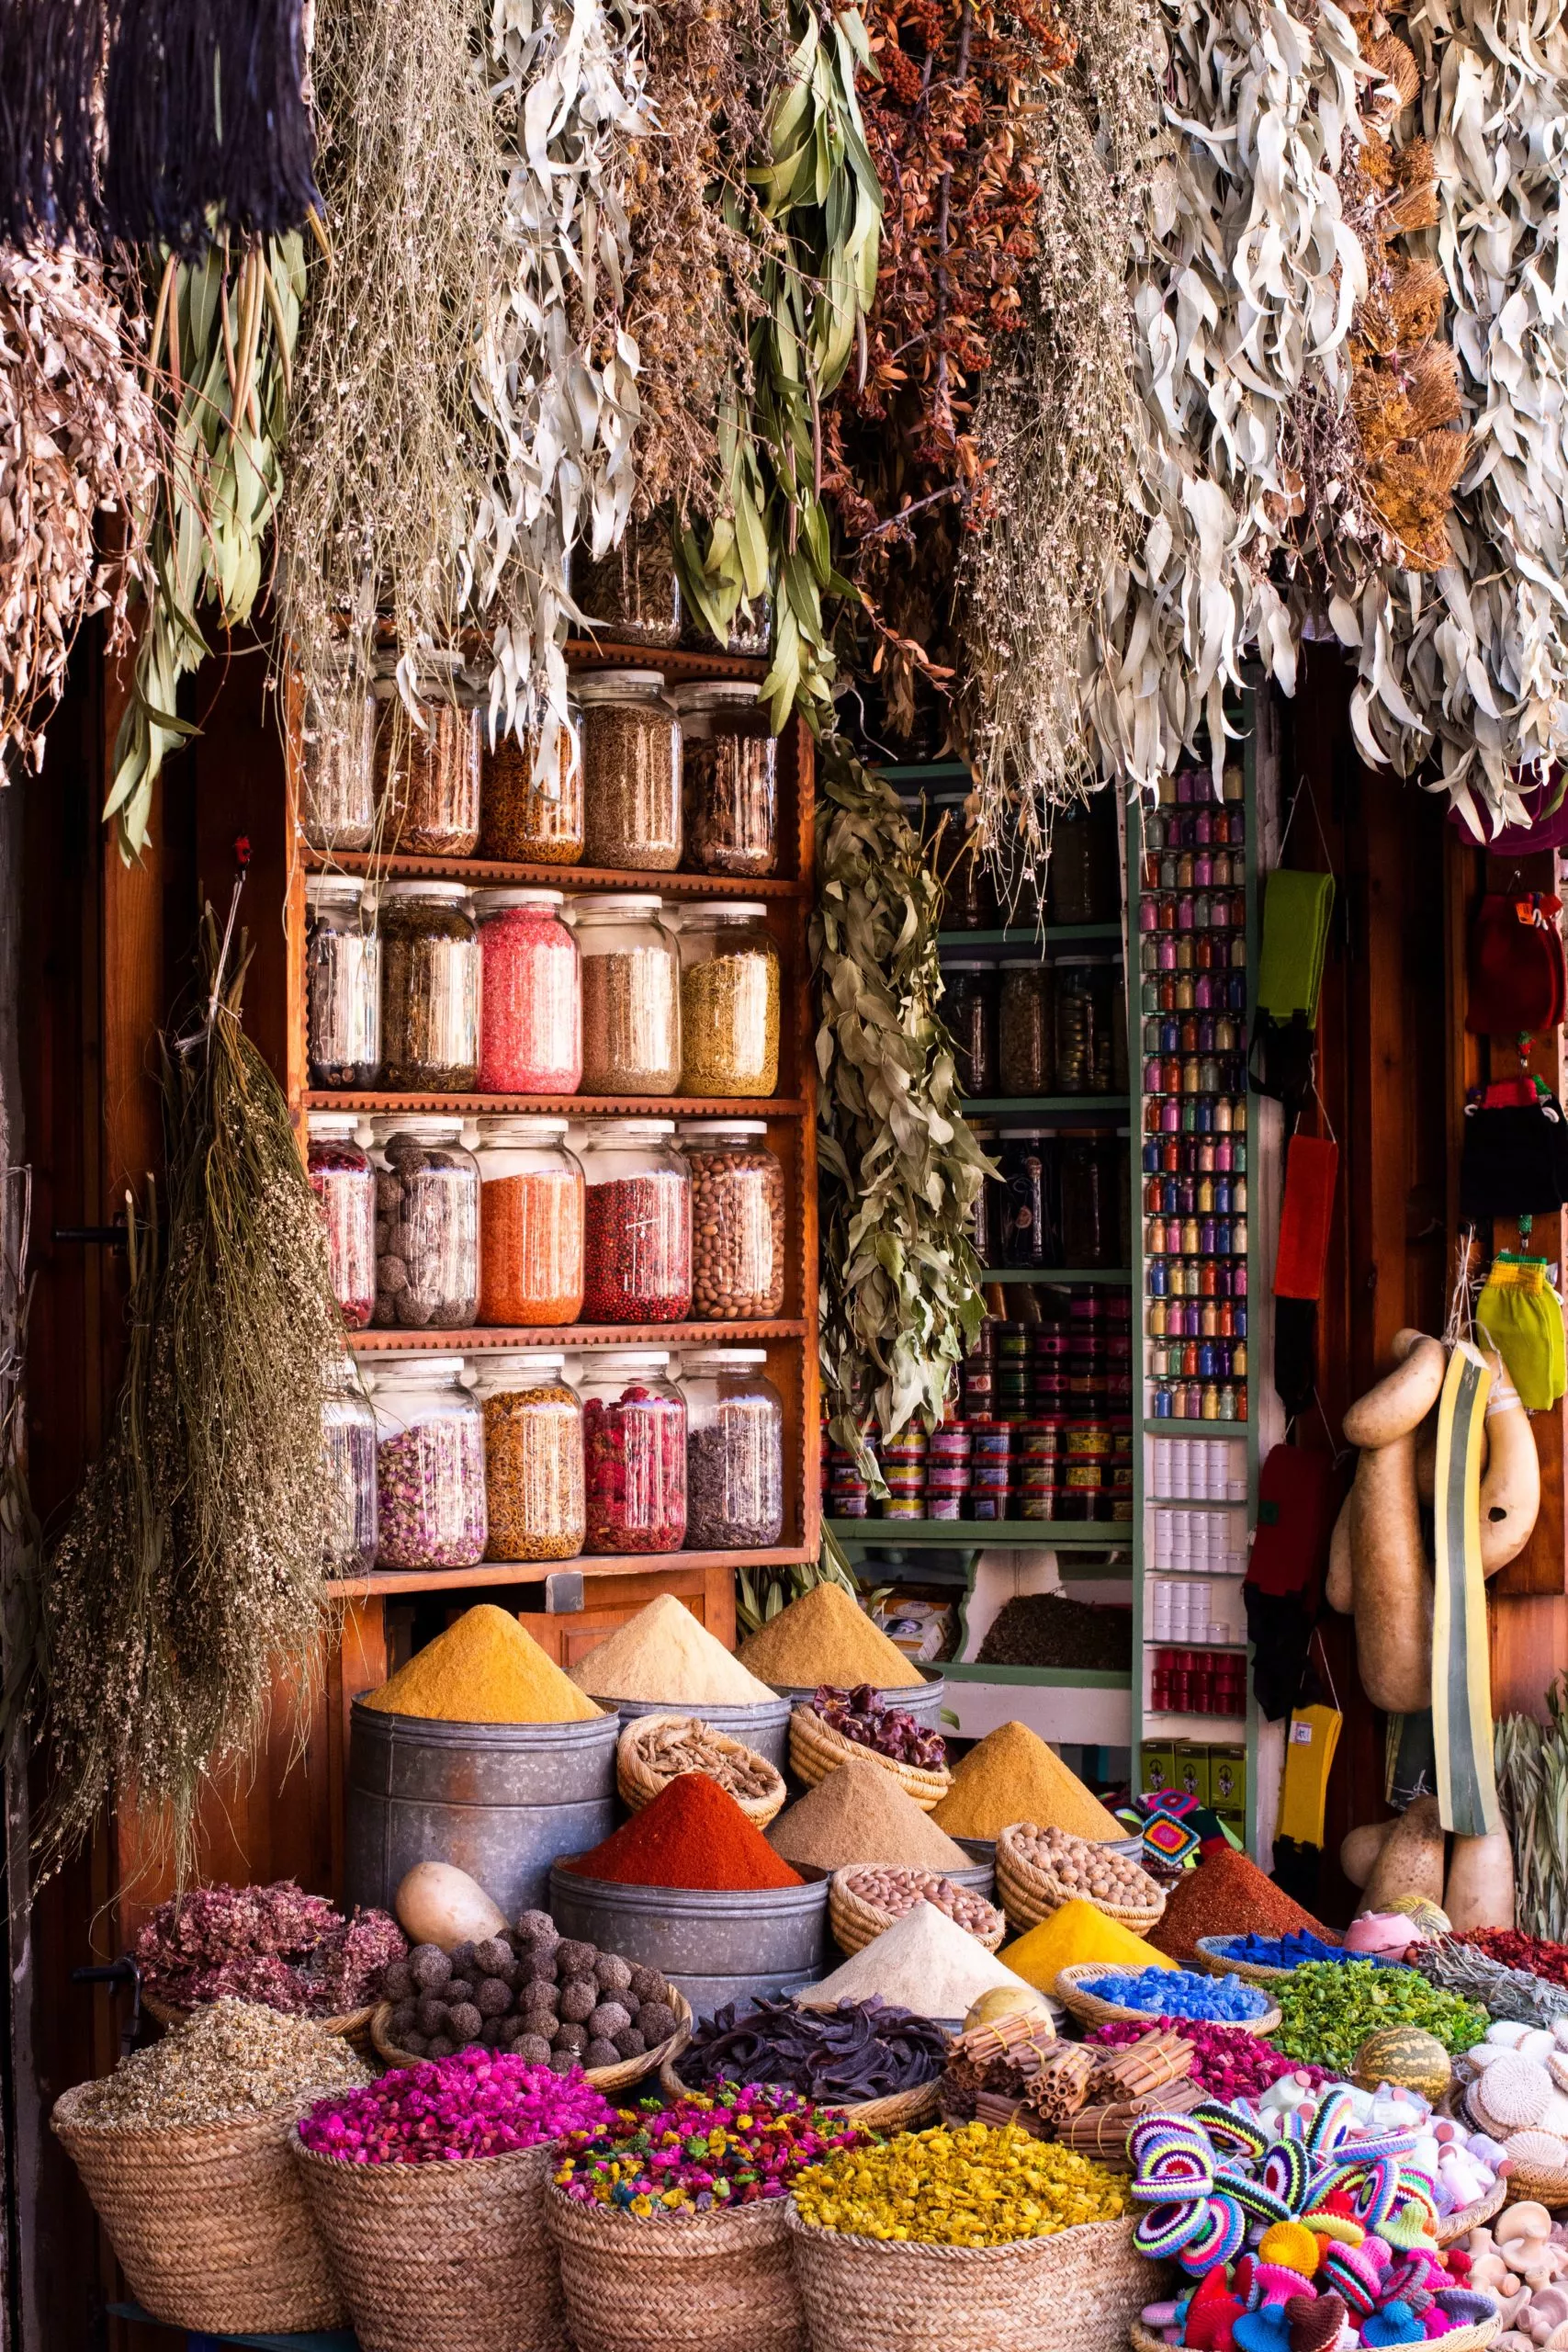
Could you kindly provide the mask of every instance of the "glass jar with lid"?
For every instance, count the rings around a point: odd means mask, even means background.
[[[953,1041],[957,1080],[965,1096],[987,1097],[996,1093],[997,975],[994,967],[983,960],[952,962],[943,968],[947,985],[942,1012]]]
[[[473,1388],[483,1419],[489,1535],[486,1556],[492,1561],[559,1561],[581,1554],[586,1533],[581,1406],[575,1388],[564,1378],[564,1357],[556,1353],[505,1351],[481,1353],[474,1360]]]
[[[928,844],[936,842],[935,856],[943,888],[942,927],[956,930],[983,930],[997,922],[998,910],[994,889],[979,850],[979,838],[967,789],[933,794],[927,823]]]
[[[778,743],[756,683],[729,680],[694,684],[675,689],[671,696],[682,722],[685,843],[689,863],[705,873],[741,876],[771,876],[777,868]]]
[[[773,639],[773,590],[771,586],[749,606],[743,599],[733,616],[721,650],[737,656],[762,657],[771,652]],[[711,652],[718,641],[701,616],[688,604],[681,643],[686,650]]]
[[[1062,1257],[1069,1267],[1099,1270],[1121,1265],[1121,1218],[1116,1192],[1118,1157],[1114,1132],[1085,1129],[1063,1135],[1058,1146]]]
[[[765,1121],[694,1121],[681,1125],[680,1139],[691,1174],[693,1238],[693,1317],[703,1322],[774,1317],[783,1311],[785,1283],[785,1193],[782,1167],[767,1144]]]
[[[683,842],[682,796],[682,731],[676,714],[664,695],[664,678],[659,671],[626,671],[591,673],[577,678],[577,696],[582,710],[585,815],[585,862],[592,866],[634,871],[673,871],[681,863]]]
[[[682,1057],[680,957],[673,933],[663,923],[660,899],[644,893],[576,899],[572,910],[581,966],[582,1041],[581,1089],[589,1095],[660,1095],[673,1093],[680,1083]]]
[[[324,1377],[321,1418],[322,1445],[330,1483],[322,1551],[323,1575],[338,1578],[367,1575],[375,1567],[378,1550],[378,1441],[375,1410],[358,1377],[353,1359],[345,1355]]]
[[[1004,959],[1000,968],[998,1061],[1000,1093],[1010,1097],[1039,1097],[1052,1092],[1052,980],[1050,968],[1039,956]]]
[[[682,1092],[694,1097],[767,1096],[777,1087],[781,1011],[781,970],[777,948],[766,926],[766,909],[761,902],[737,901],[682,908],[679,942],[682,973]]]
[[[460,1383],[465,1366],[462,1355],[421,1354],[378,1357],[371,1380],[378,1436],[378,1563],[384,1569],[452,1568],[476,1566],[484,1556],[488,1536],[483,1429],[479,1408]]]
[[[663,1553],[681,1549],[686,1529],[686,1409],[679,1390],[668,1377],[669,1355],[665,1351],[615,1351],[583,1357],[579,1384],[582,1401],[586,1513],[585,1551],[591,1555]]]
[[[381,706],[376,738],[376,780],[381,798],[382,842],[387,851],[411,856],[472,857],[479,840],[483,736],[482,712],[457,689],[455,656],[450,668],[432,677],[412,711],[390,679],[380,682],[376,692]]]
[[[556,1096],[575,1093],[581,1076],[581,1016],[578,947],[563,916],[564,894],[548,888],[502,888],[479,892],[475,899],[481,966],[479,1086],[481,1092]]]
[[[339,681],[304,689],[299,735],[301,776],[300,818],[306,842],[315,851],[327,854],[367,848],[374,839],[376,821],[375,744],[377,707],[368,687],[356,687],[346,672]]]
[[[401,1114],[376,1123],[377,1291],[373,1322],[379,1328],[441,1330],[473,1328],[479,1305],[479,1179],[476,1159],[462,1144],[462,1122],[457,1116]]]
[[[1040,1267],[1061,1263],[1056,1230],[1055,1136],[1039,1128],[1010,1131],[1002,1137],[998,1159],[1001,1196],[1001,1240],[1005,1264],[1017,1267]]]
[[[1060,960],[1056,967],[1055,999],[1055,1091],[1066,1095],[1111,1092],[1113,1081],[1112,1001],[1114,974],[1111,956],[1087,955]]]
[[[310,876],[306,880],[306,990],[310,1082],[312,1088],[368,1089],[376,1083],[381,1053],[381,945],[376,922],[374,895],[355,876]]]
[[[308,1114],[307,1170],[324,1225],[331,1283],[347,1329],[361,1329],[370,1324],[376,1299],[376,1177],[367,1156],[357,1140],[358,1120],[356,1114],[314,1111]]]
[[[674,1122],[657,1120],[604,1121],[585,1132],[581,1146],[586,1189],[583,1317],[587,1322],[628,1325],[682,1321],[689,1315],[692,1297],[692,1182],[686,1159],[673,1146]]]
[[[466,885],[454,881],[397,881],[382,885],[380,918],[382,946],[382,1083],[388,1088],[450,1093],[473,1091],[479,1078],[480,963],[478,936]]]
[[[566,1146],[567,1122],[551,1119],[494,1117],[480,1121],[479,1149],[480,1226],[479,1321],[484,1325],[558,1327],[577,1322],[582,1309],[585,1214],[583,1172],[580,1160]]]
[[[783,1406],[778,1392],[763,1373],[767,1354],[761,1349],[728,1348],[684,1353],[682,1363],[682,1388],[687,1410],[687,1545],[693,1550],[764,1548],[779,1544],[784,1523]]]
[[[572,595],[584,620],[611,642],[670,649],[680,645],[683,620],[682,600],[674,557],[673,516],[668,506],[645,518],[627,521],[619,543],[594,562],[580,552],[573,565]]]
[[[525,730],[521,739],[510,732],[485,752],[481,793],[481,853],[487,858],[524,863],[570,865],[581,862],[584,845],[583,778],[581,712],[573,702],[563,716],[547,712],[537,728]]]

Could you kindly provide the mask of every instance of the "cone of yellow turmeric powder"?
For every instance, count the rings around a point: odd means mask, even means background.
[[[361,1703],[372,1710],[427,1720],[492,1724],[567,1723],[599,1717],[604,1712],[570,1680],[508,1611],[489,1603],[475,1606],[420,1651],[379,1690],[367,1695]]]

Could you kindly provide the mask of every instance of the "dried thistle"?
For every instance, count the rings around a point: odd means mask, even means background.
[[[39,769],[44,758],[44,726],[61,689],[70,650],[83,617],[107,610],[111,648],[125,642],[129,593],[145,574],[147,526],[157,445],[152,402],[139,379],[124,316],[107,293],[96,262],[66,252],[51,257],[0,248],[0,757]],[[121,541],[112,557],[99,551],[98,517],[118,516]]]

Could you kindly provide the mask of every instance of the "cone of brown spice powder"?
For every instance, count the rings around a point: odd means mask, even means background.
[[[1196,1963],[1196,1939],[1256,1934],[1271,1939],[1308,1932],[1333,1945],[1343,1940],[1337,1931],[1324,1926],[1292,1900],[1245,1855],[1227,1847],[1215,1850],[1175,1881],[1163,1917],[1147,1939],[1154,1947],[1185,1966]]]
[[[778,1817],[767,1833],[770,1844],[787,1860],[831,1870],[861,1862],[951,1871],[975,1868],[973,1858],[946,1835],[880,1765],[853,1758],[841,1765]]]
[[[778,1689],[804,1689],[827,1684],[848,1689],[865,1682],[880,1689],[913,1689],[925,1681],[919,1669],[839,1586],[823,1584],[814,1587],[770,1620],[740,1647],[740,1663],[750,1672]]]

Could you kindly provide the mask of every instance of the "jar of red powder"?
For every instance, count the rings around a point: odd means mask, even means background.
[[[308,1173],[322,1216],[332,1284],[347,1329],[362,1329],[370,1323],[375,1303],[375,1176],[368,1157],[356,1139],[358,1119],[354,1114],[312,1112],[308,1122]]]
[[[581,1163],[567,1147],[565,1120],[495,1116],[479,1122],[480,1278],[479,1320],[486,1325],[557,1327],[577,1322],[583,1306],[584,1182]]]
[[[587,1532],[584,1549],[592,1555],[671,1552],[682,1546],[686,1524],[686,1412],[679,1392],[668,1378],[668,1351],[618,1351],[584,1357],[580,1388],[582,1401]]]
[[[508,888],[481,891],[475,899],[480,950],[480,1037],[479,1091],[502,1094],[564,1095],[576,1092],[581,1078],[581,993],[578,946],[562,916],[563,893],[547,888]]]
[[[685,1159],[672,1147],[673,1122],[659,1120],[607,1121],[588,1130],[582,1147],[586,1197],[583,1318],[590,1322],[638,1325],[682,1320],[690,1312],[693,1290],[691,1176]]]

